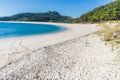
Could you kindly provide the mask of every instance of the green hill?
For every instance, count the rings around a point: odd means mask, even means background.
[[[84,14],[78,18],[75,19],[69,16],[65,16],[61,15],[57,12],[55,11],[51,11],[43,13],[23,13],[14,15],[7,17],[0,17],[0,21],[31,21],[46,22],[65,22],[69,23],[74,22],[78,23],[81,22],[98,22],[103,21],[116,20],[120,20],[120,0],[116,0],[116,1],[110,3],[99,7],[94,9],[94,10],[87,12],[89,13]]]
[[[94,9],[94,10],[91,11],[85,14],[84,14],[75,20],[75,22],[79,23],[80,22],[97,22],[101,21],[116,20],[120,20],[120,0],[116,0],[116,1],[110,3],[99,7]]]
[[[23,13],[14,15],[7,17],[0,17],[0,21],[33,21],[46,22],[73,22],[73,18],[72,17],[60,15],[58,12],[54,11],[48,11],[50,12],[40,13]]]

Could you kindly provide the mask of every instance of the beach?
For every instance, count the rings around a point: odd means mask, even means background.
[[[62,42],[76,38],[80,36],[83,36],[96,31],[96,28],[91,28],[95,26],[94,25],[90,25],[90,27],[88,23],[88,25],[80,24],[63,24],[57,23],[59,24],[55,23],[57,24],[53,23],[41,23],[44,24],[48,24],[55,25],[64,26],[69,29],[63,32],[60,32],[52,34],[41,35],[35,36],[22,37],[12,38],[4,39],[0,39],[0,45],[1,43],[0,50],[0,67],[4,67],[3,66],[12,62],[16,62],[16,59],[20,58],[24,55],[26,55],[34,51],[39,49],[40,48],[45,47],[51,45],[57,44]],[[40,23],[35,23],[35,24],[39,24]],[[32,23],[34,24],[34,22]],[[17,57],[14,57],[15,56]]]
[[[97,24],[76,24],[56,23],[41,23],[44,24],[48,24],[61,26],[67,28],[67,30],[62,32],[55,33],[42,35],[31,36],[23,37],[12,38],[0,39],[0,68],[1,68],[0,72],[0,76],[8,80],[38,80],[42,79],[44,80],[48,79],[57,80],[105,80],[119,80],[120,78],[120,67],[114,62],[115,58],[115,54],[112,54],[111,49],[110,47],[106,46],[104,42],[102,40],[101,42],[101,37],[97,36],[98,35],[92,34],[99,30],[97,26]],[[34,24],[38,24],[40,23],[32,22]]]

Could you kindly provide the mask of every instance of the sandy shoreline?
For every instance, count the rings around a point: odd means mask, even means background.
[[[16,38],[6,39],[0,39],[0,49],[0,65],[1,67],[5,65],[8,65],[0,70],[0,79],[7,80],[119,80],[120,78],[120,65],[115,62],[115,54],[112,54],[111,49],[110,47],[106,46],[104,42],[100,40],[102,38],[94,34],[87,36],[85,36],[89,34],[97,31],[98,29],[95,24],[73,24],[53,23],[43,23],[46,24],[52,24],[66,27],[68,29],[67,31],[51,34],[36,36],[32,36]]]
[[[92,33],[98,30],[97,29],[95,26],[96,25],[91,25],[87,24],[89,25],[79,24],[73,24],[57,23],[44,23],[28,22],[22,22],[20,23],[25,23],[42,24],[48,24],[62,26],[66,27],[68,30],[61,32],[49,34],[43,35],[32,36],[22,37],[12,38],[0,39],[0,45],[1,43],[0,48],[0,68],[5,66],[5,65],[9,64],[13,62],[15,62],[25,55],[29,55],[28,54],[33,52],[34,51],[43,47],[44,47],[56,44],[69,40],[82,36]]]

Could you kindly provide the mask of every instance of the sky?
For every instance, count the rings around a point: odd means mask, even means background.
[[[30,12],[35,13],[51,11],[56,11],[63,15],[71,16],[75,18],[76,17],[78,17],[83,14],[93,9],[102,5],[104,5],[112,1],[115,1],[113,0],[1,0],[0,3],[0,16],[9,16],[14,14],[21,13]]]

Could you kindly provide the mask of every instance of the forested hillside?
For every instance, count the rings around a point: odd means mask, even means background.
[[[58,12],[54,11],[48,11],[50,12],[40,13],[23,13],[14,15],[7,17],[2,17],[1,16],[0,21],[33,21],[46,22],[73,22],[73,18],[72,17],[60,15]]]
[[[116,20],[120,20],[120,0],[116,0],[116,1],[110,3],[99,7],[94,9],[94,10],[91,11],[81,16],[74,21],[77,22],[97,22],[101,21]]]
[[[75,19],[69,16],[65,16],[61,15],[57,12],[55,11],[51,11],[43,13],[23,13],[14,15],[7,17],[0,17],[0,21],[31,21],[46,22],[62,22],[71,23],[76,22],[74,23],[87,22],[98,22],[103,21],[116,20],[120,20],[120,0],[116,0],[116,1],[110,3],[99,7],[94,9],[94,10],[87,12],[89,13],[84,14],[78,18]]]

